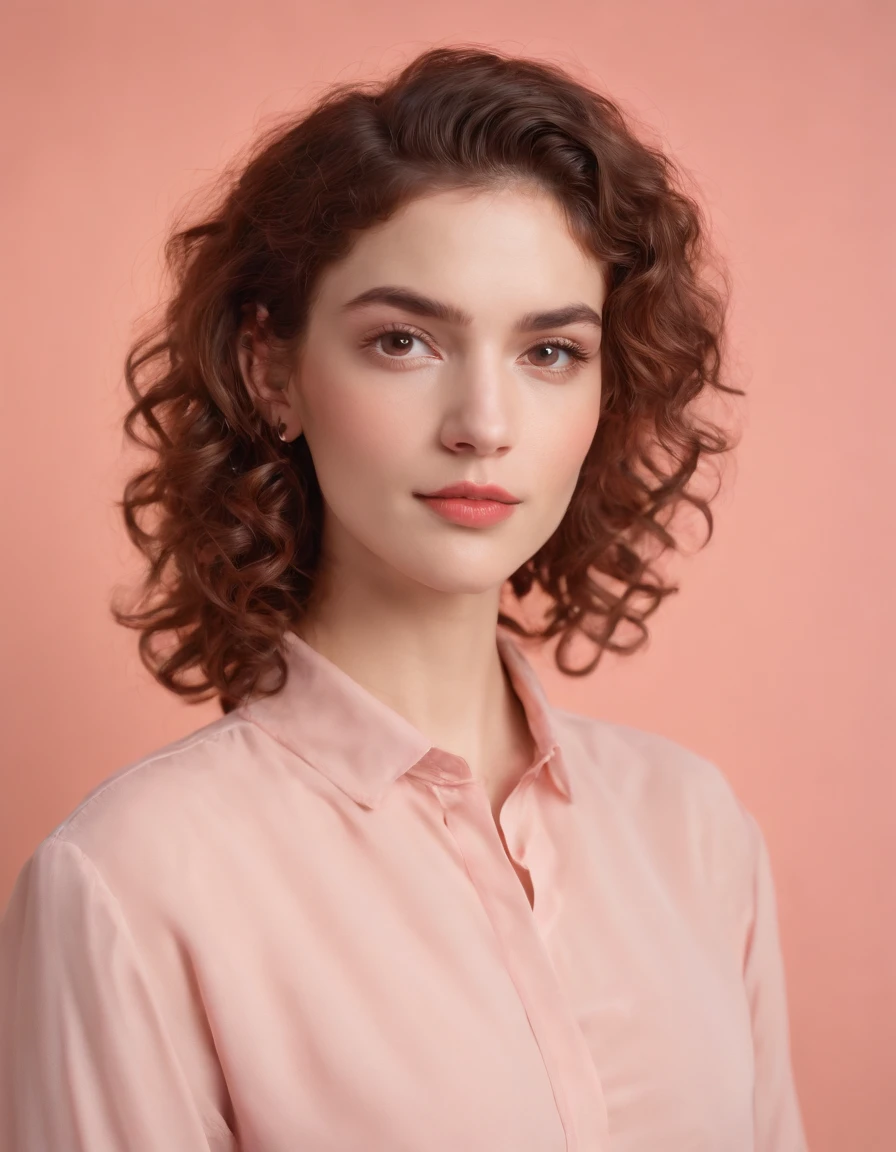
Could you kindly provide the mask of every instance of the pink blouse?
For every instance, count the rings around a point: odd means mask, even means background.
[[[785,985],[769,856],[759,827],[714,764],[660,735],[553,707],[513,635],[499,626],[497,644],[531,727],[538,754],[499,815],[510,854],[531,873],[533,909],[501,842],[486,793],[462,758],[430,744],[422,733],[293,633],[285,638],[290,677],[281,694],[252,702],[109,776],[40,844],[21,870],[0,928],[0,1147],[3,1152],[655,1152],[803,1152],[806,1142],[791,1067]]]

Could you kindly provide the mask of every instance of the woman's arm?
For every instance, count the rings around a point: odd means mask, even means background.
[[[780,945],[775,889],[768,850],[762,831],[752,815],[744,809],[751,847],[752,875],[747,935],[744,956],[744,978],[752,1025],[755,1066],[754,1102],[755,1152],[806,1152],[807,1144],[792,1072],[788,1012],[783,961]]]
[[[56,835],[42,843],[20,873],[0,928],[0,1148],[5,1152],[199,1152],[228,1147],[228,1142],[211,1141],[149,986],[136,946],[118,904],[94,866],[76,845]]]

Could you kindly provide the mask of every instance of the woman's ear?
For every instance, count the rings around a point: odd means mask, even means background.
[[[269,314],[267,308],[261,304],[247,306],[248,317],[239,330],[237,342],[237,357],[243,382],[257,408],[275,429],[282,440],[291,440],[299,434],[300,429],[290,430],[296,419],[290,410],[288,390],[273,378],[271,359],[270,336],[266,324]]]
[[[237,355],[243,381],[253,400],[263,405],[269,403],[272,398],[270,394],[269,363],[269,347],[264,327],[268,314],[267,309],[261,304],[253,306],[249,304],[244,310],[247,315],[238,332]]]

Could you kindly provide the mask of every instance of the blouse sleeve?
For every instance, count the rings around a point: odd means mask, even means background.
[[[752,852],[751,905],[744,958],[744,978],[751,1019],[754,1050],[754,1114],[755,1152],[806,1152],[807,1144],[792,1070],[785,974],[780,944],[775,888],[768,849],[762,832],[754,817],[745,810]]]
[[[76,845],[56,835],[43,842],[21,870],[0,927],[0,1148],[5,1152],[208,1152],[212,1145],[149,986],[136,946],[117,902],[92,863]]]

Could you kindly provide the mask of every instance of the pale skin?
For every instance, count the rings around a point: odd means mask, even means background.
[[[307,334],[289,385],[281,391],[267,377],[263,327],[239,351],[242,374],[262,413],[291,440],[305,434],[324,499],[322,595],[298,631],[304,640],[425,734],[433,744],[463,757],[487,793],[498,829],[501,806],[535,756],[524,713],[499,660],[495,639],[501,589],[506,579],[550,537],[565,513],[598,422],[601,390],[599,324],[584,318],[518,330],[519,319],[580,304],[600,315],[606,291],[604,265],[577,245],[556,202],[542,190],[519,186],[483,191],[441,191],[415,200],[386,222],[364,232],[347,257],[324,272],[310,312]],[[415,496],[462,480],[499,484],[520,500],[510,518],[485,528],[450,523]],[[437,318],[393,301],[345,307],[362,293],[384,286],[401,288],[467,314]],[[589,358],[580,363],[563,344],[572,340]],[[517,870],[531,900],[528,875]],[[377,335],[384,326],[402,329]]]

